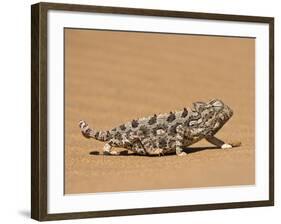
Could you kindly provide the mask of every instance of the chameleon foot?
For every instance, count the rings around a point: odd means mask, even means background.
[[[188,154],[185,152],[181,152],[176,155],[178,156],[186,156]]]
[[[118,155],[120,154],[116,151],[103,151],[103,155]]]
[[[116,151],[114,151],[112,150],[112,146],[108,143],[107,142],[104,146],[103,150],[103,154],[106,155],[117,155],[120,154]]]
[[[221,148],[222,149],[228,149],[232,148],[232,145],[226,143],[222,145]]]

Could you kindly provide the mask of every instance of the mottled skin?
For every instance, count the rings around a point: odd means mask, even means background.
[[[97,131],[90,128],[85,121],[79,121],[79,126],[83,135],[87,138],[93,138],[97,140],[107,142],[105,145],[103,150],[104,154],[113,155],[117,155],[118,153],[112,150],[112,147],[121,147],[132,151],[141,155],[162,155],[170,153],[175,153],[178,155],[184,155],[186,154],[183,149],[205,138],[206,140],[215,145],[222,148],[230,148],[233,146],[225,143],[214,136],[231,117],[234,114],[232,110],[220,100],[215,99],[208,102],[209,103],[199,102],[193,103],[193,108],[184,108],[183,110],[146,117],[130,121],[123,124],[108,131]]]

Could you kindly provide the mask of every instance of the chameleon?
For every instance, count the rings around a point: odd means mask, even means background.
[[[85,138],[92,138],[104,142],[106,142],[103,148],[103,155],[117,155],[120,153],[112,149],[114,147],[120,147],[139,155],[146,155],[150,156],[157,155],[162,155],[174,153],[177,155],[182,156],[187,154],[184,149],[193,144],[203,139],[220,148],[227,149],[238,146],[242,143],[235,144],[227,143],[215,137],[215,135],[232,116],[233,114],[233,110],[219,99],[213,99],[207,102],[195,102],[192,107],[185,108],[181,110],[172,112],[159,114],[132,120],[106,131],[97,130],[90,128],[88,124],[82,120],[78,123],[82,134]]]

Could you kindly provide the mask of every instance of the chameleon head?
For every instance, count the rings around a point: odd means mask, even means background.
[[[228,106],[222,102],[223,101],[217,99],[213,99],[208,103],[214,112],[213,120],[212,125],[212,134],[215,134],[227,121],[231,118],[233,114],[233,110]]]
[[[212,99],[208,104],[212,107],[219,118],[226,122],[228,120],[232,117],[233,113],[233,111],[230,107],[225,104],[220,100],[216,99]]]
[[[200,113],[203,122],[199,125],[205,128],[207,132],[206,134],[214,134],[231,118],[233,114],[233,110],[225,104],[220,100],[216,99],[214,99],[206,103],[200,102],[194,103],[194,107],[196,111]]]

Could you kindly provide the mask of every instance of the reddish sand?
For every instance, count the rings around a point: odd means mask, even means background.
[[[255,112],[254,77],[255,40],[250,38],[234,38],[186,35],[170,35],[128,32],[121,32],[65,29],[65,193],[107,192],[158,189],[239,185],[255,184],[255,135],[254,116]],[[234,117],[218,132],[216,136],[226,141],[241,141],[243,146],[227,150],[223,150],[214,148],[204,140],[191,147],[187,156],[179,157],[175,155],[159,157],[127,156],[110,156],[96,155],[96,152],[102,153],[103,143],[93,140],[85,139],[81,134],[78,127],[79,120],[83,119],[96,129],[109,129],[131,119],[182,108],[188,106],[195,101],[206,101],[214,98],[220,98],[234,110]]]

